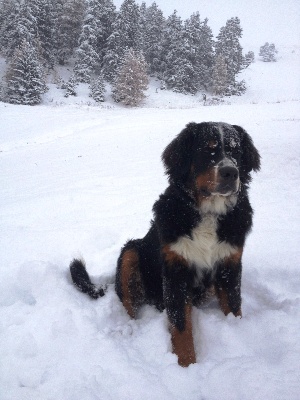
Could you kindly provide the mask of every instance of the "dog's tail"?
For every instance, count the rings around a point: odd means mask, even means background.
[[[70,265],[70,271],[73,282],[78,289],[84,293],[88,294],[91,298],[96,299],[105,295],[106,287],[97,288],[97,286],[91,282],[90,278],[86,270],[85,264],[82,260],[74,259]]]

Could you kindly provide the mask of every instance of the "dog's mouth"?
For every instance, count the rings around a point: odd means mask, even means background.
[[[239,191],[239,185],[237,188],[230,185],[226,185],[221,187],[220,187],[213,191],[208,190],[208,188],[206,187],[202,187],[199,189],[199,193],[200,195],[205,197],[218,196],[222,196],[227,197],[238,193]]]
[[[208,197],[212,195],[212,191],[211,193],[206,187],[201,187],[199,190],[199,194],[205,197]]]

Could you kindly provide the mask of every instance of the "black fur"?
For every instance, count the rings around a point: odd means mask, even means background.
[[[260,170],[260,156],[247,132],[239,126],[220,123],[206,122],[201,124],[191,123],[167,146],[162,155],[162,159],[169,179],[169,186],[154,204],[153,209],[154,217],[149,231],[143,239],[129,240],[122,249],[117,265],[115,288],[117,294],[131,316],[135,317],[138,309],[142,304],[153,304],[160,310],[166,309],[170,324],[180,332],[187,330],[186,306],[190,304],[199,305],[206,295],[208,289],[214,286],[224,313],[233,312],[236,316],[241,314],[241,296],[240,289],[242,265],[241,256],[246,237],[251,228],[253,212],[249,200],[247,190],[251,179],[250,172]],[[227,190],[227,182],[230,187],[239,184],[239,189],[233,195],[236,200],[232,206],[228,205],[225,212],[219,211],[218,207],[209,211],[217,221],[216,234],[218,241],[234,247],[236,253],[230,258],[218,259],[216,263],[209,268],[197,266],[172,250],[172,245],[182,238],[192,238],[194,228],[201,226],[202,220],[208,217],[202,205],[213,198],[215,191]],[[83,292],[94,298],[104,295],[103,288],[97,289],[91,281],[82,262],[75,259],[70,266],[72,278],[76,286]],[[216,168],[224,163],[237,171],[238,180],[225,182]],[[182,365],[188,365],[193,359],[187,362],[183,359],[178,361]],[[213,185],[209,176],[218,177]],[[127,258],[133,257],[134,261],[131,265]],[[179,353],[178,349],[174,348],[174,353]]]
[[[96,299],[100,297],[104,296],[105,292],[103,288],[98,288],[92,283],[86,270],[85,265],[81,260],[75,259],[71,262],[70,267],[70,271],[73,282],[77,287],[78,289],[84,293],[88,294],[91,298]]]

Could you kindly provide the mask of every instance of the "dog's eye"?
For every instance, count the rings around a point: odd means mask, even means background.
[[[241,154],[239,149],[237,148],[232,148],[230,154],[231,152],[231,157],[233,157],[235,159],[239,158],[240,154]]]
[[[215,148],[206,147],[205,149],[204,147],[204,152],[208,155],[214,156],[216,153],[217,149]]]
[[[208,143],[208,147],[211,149],[215,149],[218,145],[218,141],[216,140],[210,140]]]

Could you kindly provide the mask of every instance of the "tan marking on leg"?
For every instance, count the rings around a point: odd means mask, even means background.
[[[216,288],[216,293],[219,301],[220,307],[223,312],[225,315],[226,317],[231,311],[231,310],[228,304],[228,297],[227,293],[224,289],[220,289]]]
[[[180,331],[175,327],[171,325],[171,334],[173,351],[178,357],[178,364],[183,367],[186,367],[193,363],[196,363],[196,358],[195,354],[193,337],[192,328],[192,318],[191,314],[192,310],[192,305],[185,305],[185,327],[184,331]]]
[[[220,307],[224,314],[227,316],[231,311],[228,300],[228,295],[225,289],[221,288],[215,287],[216,293],[219,300]],[[243,252],[243,248],[238,248],[237,251],[228,257],[224,259],[224,264],[229,268],[236,268],[240,262],[242,257]],[[242,317],[242,313],[241,308],[234,314],[237,318],[237,316]]]
[[[187,265],[187,263],[184,257],[181,256],[177,253],[175,251],[171,250],[169,245],[167,245],[163,247],[162,252],[164,256],[164,260],[170,265],[171,265],[174,263],[178,263],[178,262],[184,265]]]
[[[138,254],[133,250],[128,250],[124,252],[122,259],[121,275],[122,289],[123,298],[122,301],[125,308],[127,312],[131,318],[135,318],[135,314],[136,310],[134,308],[132,295],[130,292],[130,284],[138,265]]]
[[[229,306],[228,300],[228,296],[227,292],[223,289],[218,289],[216,286],[216,293],[219,301],[220,307],[226,317],[230,312],[232,312]],[[242,312],[240,307],[239,310],[237,312],[233,313],[235,317],[242,317]]]
[[[236,252],[232,254],[228,257],[227,256],[224,260],[225,265],[236,267],[240,262],[242,257],[243,252],[243,248],[238,248]]]

